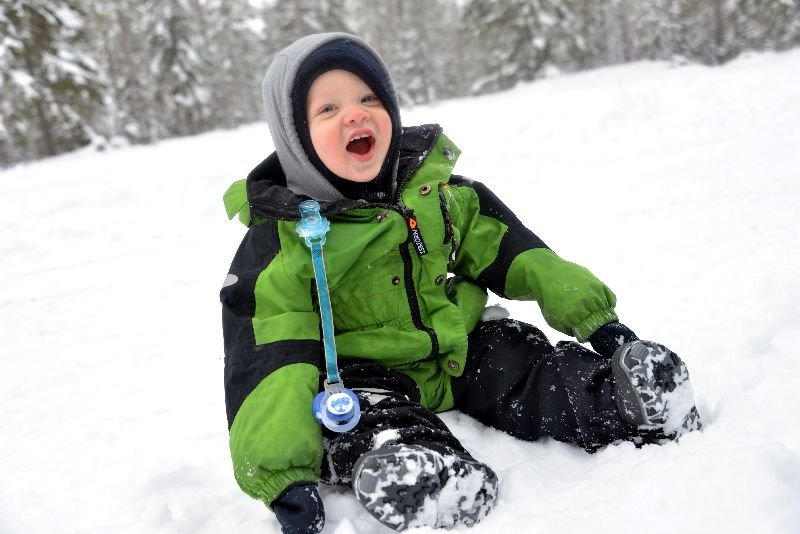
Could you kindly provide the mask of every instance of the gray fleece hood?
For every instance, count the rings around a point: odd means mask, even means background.
[[[262,83],[262,91],[267,120],[278,158],[286,178],[287,187],[297,195],[304,195],[320,201],[335,201],[347,198],[313,163],[304,149],[299,134],[299,126],[295,122],[296,113],[293,107],[293,90],[304,61],[326,44],[334,41],[347,40],[362,48],[375,59],[375,63],[379,65],[396,108],[396,98],[388,69],[380,57],[367,43],[357,36],[336,32],[310,35],[299,39],[277,54],[268,69]],[[399,113],[392,125],[400,134]],[[394,182],[396,172],[396,161],[390,178]],[[390,151],[387,160],[391,157],[397,157]]]

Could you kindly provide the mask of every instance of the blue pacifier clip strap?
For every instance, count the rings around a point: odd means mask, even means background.
[[[320,313],[322,321],[323,340],[325,355],[327,378],[329,384],[335,384],[340,382],[338,371],[336,346],[333,325],[332,310],[323,254],[323,246],[321,241],[311,241],[310,246],[320,308]]]
[[[325,217],[321,215],[319,203],[313,200],[306,200],[299,205],[301,219],[296,228],[297,233],[304,239],[305,243],[311,250],[312,262],[317,288],[321,316],[327,375],[327,384],[332,385],[339,385],[339,380],[331,304],[323,253],[323,247],[326,241],[326,235],[330,227],[330,223]]]

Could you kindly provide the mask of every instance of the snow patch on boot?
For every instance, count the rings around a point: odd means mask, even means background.
[[[375,435],[373,439],[374,444],[372,448],[374,449],[378,449],[387,445],[388,444],[394,443],[400,440],[400,433],[398,429],[387,429],[389,430],[384,430]]]
[[[477,461],[463,458],[454,454],[443,454],[419,445],[389,445],[367,453],[360,458],[353,470],[353,486],[357,498],[368,511],[382,523],[396,530],[418,527],[448,528],[458,525],[471,526],[485,517],[495,504],[497,493],[497,477],[489,467]]]

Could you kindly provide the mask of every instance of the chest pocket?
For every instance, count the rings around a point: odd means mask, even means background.
[[[398,247],[395,246],[363,262],[355,262],[331,291],[331,298],[334,316],[334,323],[337,331],[348,331],[372,328],[388,324],[397,325],[411,320],[407,317],[406,295],[403,263]]]

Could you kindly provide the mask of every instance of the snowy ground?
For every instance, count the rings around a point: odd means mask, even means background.
[[[499,94],[406,111],[405,123],[439,122],[464,152],[456,171],[488,183],[559,255],[588,266],[618,293],[620,317],[642,336],[668,344],[688,362],[706,429],[665,447],[610,446],[593,456],[558,442],[523,443],[452,412],[443,416],[476,457],[496,467],[502,482],[499,506],[474,532],[590,533],[796,533],[800,522],[799,356],[800,268],[800,51],[748,57],[720,69],[644,63],[552,79]],[[4,534],[73,533],[89,534],[274,533],[279,531],[272,514],[240,492],[231,476],[222,388],[222,347],[217,294],[244,228],[226,220],[220,197],[230,181],[241,177],[271,149],[265,124],[105,153],[82,152],[0,172],[0,531]],[[326,491],[327,534],[386,532],[343,491]],[[534,303],[508,305],[516,318],[544,324]]]

